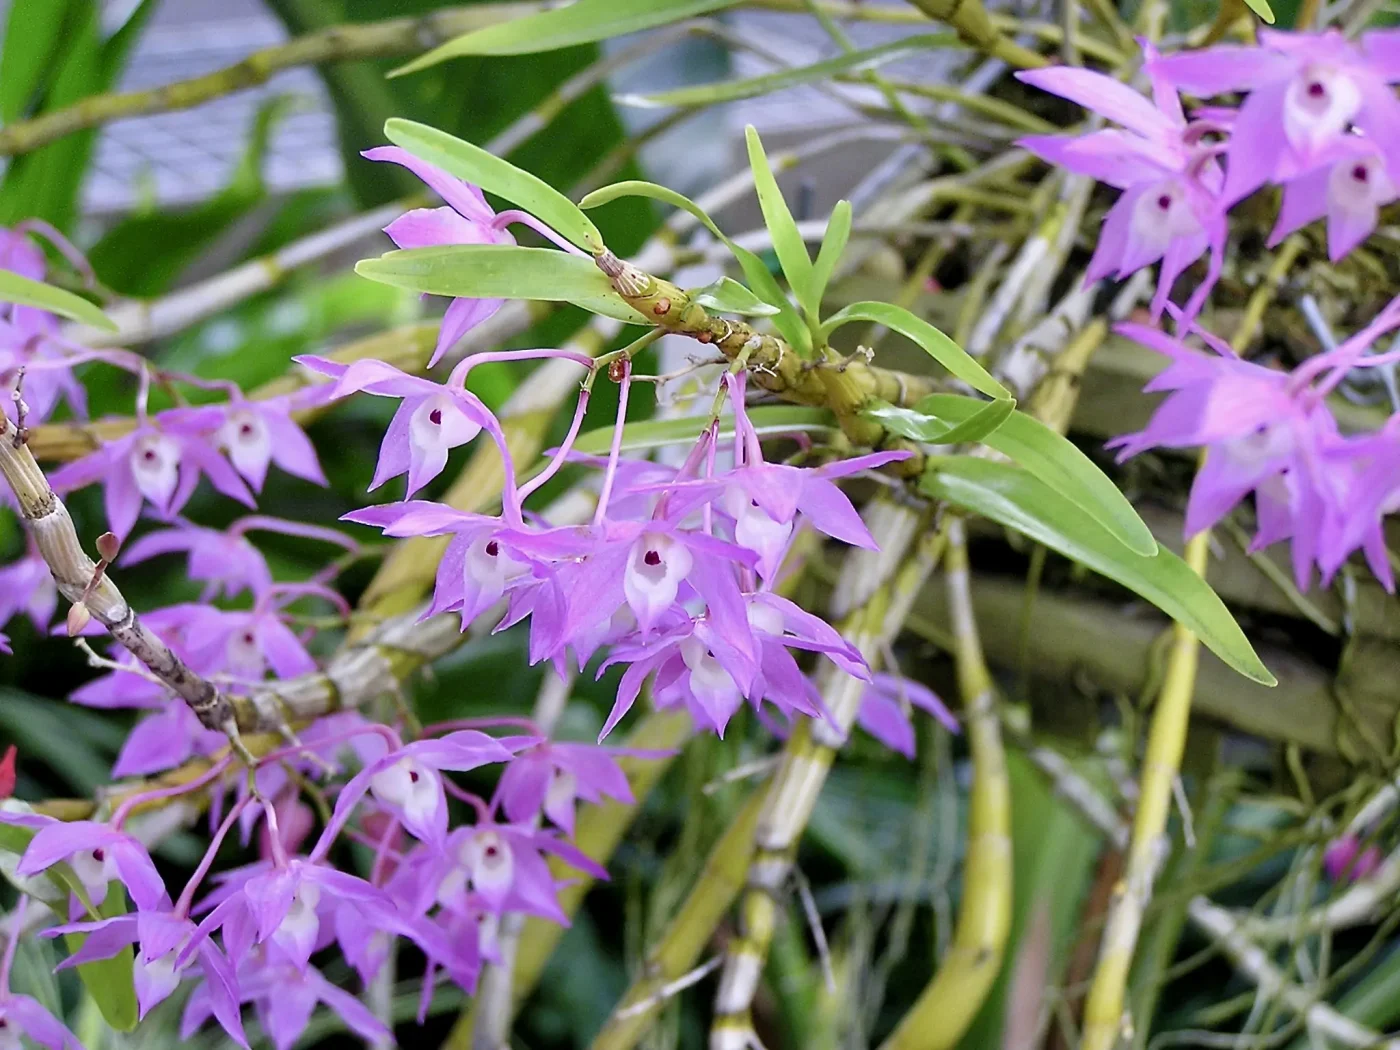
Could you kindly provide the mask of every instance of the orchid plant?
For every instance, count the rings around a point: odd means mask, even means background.
[[[0,868],[70,949],[60,968],[76,968],[111,1025],[128,1030],[185,985],[183,1034],[213,1024],[247,1047],[246,1007],[278,1050],[293,1047],[321,1006],[376,1046],[393,1033],[360,996],[405,956],[421,975],[420,1021],[445,982],[474,994],[486,968],[511,965],[506,933],[524,915],[566,925],[565,888],[609,873],[576,834],[585,808],[637,802],[628,772],[669,758],[672,748],[617,746],[615,733],[647,706],[720,738],[742,716],[785,738],[799,729],[842,746],[855,726],[900,755],[914,757],[918,717],[960,728],[939,697],[792,597],[789,585],[814,549],[880,549],[863,504],[873,489],[1004,524],[1128,587],[1183,624],[1238,673],[1267,685],[1273,678],[1212,588],[1158,541],[1094,459],[1016,403],[1025,396],[919,316],[893,303],[861,302],[824,314],[826,291],[852,236],[849,204],[835,209],[813,258],[754,130],[746,135],[753,182],[786,287],[693,202],[652,182],[616,182],[576,202],[524,170],[443,131],[396,118],[365,159],[404,167],[445,203],[406,211],[383,230],[398,248],[357,266],[363,278],[450,300],[425,361],[298,355],[298,389],[269,397],[158,370],[132,353],[76,345],[59,322],[92,304],[49,284],[46,258],[23,225],[0,234],[0,265],[23,281],[0,281],[0,374],[14,395],[0,465],[33,536],[23,557],[0,570],[0,616],[52,629],[60,590],[70,603],[65,628],[101,672],[70,695],[74,704],[141,712],[110,773],[126,783],[77,820],[10,798],[0,809]],[[1399,298],[1343,343],[1286,371],[1248,359],[1201,325],[1230,253],[1230,210],[1266,187],[1283,188],[1274,243],[1325,217],[1332,260],[1359,249],[1400,189],[1400,30],[1369,32],[1356,41],[1326,33],[1261,32],[1258,44],[1161,53],[1143,40],[1139,87],[1085,68],[1057,66],[1019,73],[1026,84],[1083,106],[1114,126],[1019,141],[1046,163],[1117,189],[1084,274],[1089,285],[1160,265],[1148,315],[1117,332],[1169,361],[1145,389],[1168,394],[1143,430],[1112,442],[1124,460],[1154,448],[1205,448],[1186,511],[1187,534],[1209,530],[1253,495],[1259,547],[1289,540],[1298,590],[1328,584],[1357,551],[1388,591],[1395,585],[1382,525],[1400,505],[1400,413],[1372,434],[1343,433],[1328,396],[1356,370],[1392,365],[1400,351],[1371,352],[1400,324]],[[464,631],[517,629],[558,687],[616,670],[616,693],[595,740],[559,739],[551,717],[517,711],[424,725],[367,663],[376,635],[335,665],[326,645],[358,627],[341,575],[380,537],[440,541],[432,593],[383,648],[403,654],[430,632],[441,653]],[[335,528],[255,513],[272,468],[313,486],[328,484],[306,421],[366,397],[393,402],[367,499]],[[712,230],[746,280],[683,288],[612,252],[588,212],[627,195],[678,206]],[[139,377],[133,418],[44,480],[24,436],[66,405],[80,419],[86,407],[79,368],[97,361]],[[463,340],[514,300],[570,303],[623,325],[628,338],[592,352],[573,345],[463,352]],[[567,427],[537,463],[508,417],[471,386],[477,367],[568,371]],[[188,881],[171,886],[132,827],[143,809],[195,797],[207,803],[208,847]],[[178,554],[199,597],[138,615],[107,594],[111,575]],[[642,423],[628,410],[670,378],[647,371],[660,337],[690,340],[696,411]],[[14,936],[0,962],[0,1049],[26,1038],[56,1050],[79,1042],[34,999],[8,991]],[[881,324],[924,350],[934,368],[897,372],[832,337],[859,321]],[[499,463],[499,499],[422,499],[463,448]],[[69,578],[81,552],[59,497],[100,485],[106,527],[87,580]],[[302,580],[279,579],[253,536],[285,534],[325,546],[326,567]],[[203,481],[238,514],[222,529],[183,516]],[[148,409],[155,382],[223,393],[223,402]],[[1379,862],[1348,839],[1328,855],[1329,870],[1358,879]],[[834,677],[857,690],[855,708],[835,710],[822,683]],[[221,850],[234,832],[260,859],[225,868]],[[615,417],[589,428],[599,384],[613,388]],[[585,505],[544,500],[564,480]],[[82,639],[111,635],[105,656]]]

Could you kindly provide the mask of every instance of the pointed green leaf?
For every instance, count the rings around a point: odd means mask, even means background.
[[[601,234],[580,208],[557,190],[536,176],[473,144],[427,125],[394,117],[385,123],[385,135],[394,144],[468,182],[508,200],[546,224],[575,245],[593,254],[599,254],[604,247]]]
[[[1159,548],[1150,530],[1115,484],[1072,442],[1029,415],[1019,412],[1009,416],[1001,427],[981,440],[1017,463],[1091,515],[1107,530],[1133,551],[1144,556],[1152,556]],[[964,423],[980,413],[982,401],[957,395],[935,394],[923,399],[914,406],[915,410],[954,425]]]
[[[71,292],[28,278],[9,270],[0,270],[0,301],[39,308],[105,331],[117,331],[116,325],[94,304]]]
[[[1275,23],[1275,16],[1266,0],[1244,0],[1250,9],[1267,24],[1272,25]]]
[[[928,49],[960,46],[959,38],[951,32],[913,36],[865,50],[853,51],[807,66],[785,69],[751,78],[725,80],[652,94],[626,94],[615,97],[619,103],[642,107],[695,107],[755,97],[806,84],[826,80],[836,75],[863,72]]]
[[[745,128],[747,149],[760,207],[778,259],[799,304],[809,316],[816,316],[815,307],[811,300],[811,290],[813,265],[804,241],[783,197],[755,128],[751,124]]]
[[[859,413],[862,417],[878,423],[894,433],[918,441],[944,445],[951,445],[975,442],[991,443],[987,439],[1012,416],[1016,403],[1013,399],[996,399],[988,403],[967,397],[968,406],[973,406],[964,419],[956,422],[948,422],[917,410],[894,406],[884,402],[876,402]]]
[[[39,95],[46,79],[51,76],[64,44],[63,29],[73,0],[51,0],[38,6],[14,4],[10,6],[7,23],[0,46],[0,123],[11,124],[20,118]]]
[[[556,250],[502,245],[454,245],[387,252],[379,258],[362,260],[355,267],[357,273],[374,281],[415,291],[454,297],[519,299],[572,302],[592,312],[638,324],[650,323],[615,293],[606,277],[589,259]]]
[[[950,502],[1011,528],[1134,591],[1192,631],[1227,664],[1249,678],[1269,686],[1278,682],[1261,662],[1241,629],[1214,590],[1175,554],[1162,547],[1151,558],[1133,552],[1055,488],[1018,466],[970,457],[936,458],[919,485],[928,496]]]
[[[846,248],[852,227],[852,210],[849,200],[839,200],[832,210],[813,269],[811,292],[814,310],[819,310],[827,287],[835,268]],[[813,320],[818,316],[814,313]]]
[[[857,302],[846,307],[825,321],[819,330],[824,338],[841,326],[852,321],[871,321],[885,326],[905,336],[917,344],[955,376],[990,397],[1003,399],[1011,397],[1011,393],[950,338],[933,326],[904,308],[881,302]]]
[[[779,308],[761,300],[749,289],[727,277],[722,278],[703,288],[688,293],[691,299],[710,310],[747,316],[771,316],[779,313]]]
[[[664,446],[693,443],[710,422],[712,417],[707,414],[670,419],[641,421],[624,425],[622,448],[624,452],[643,451]],[[826,433],[838,429],[835,417],[825,409],[785,405],[766,405],[749,409],[750,421],[761,437],[799,433]],[[608,425],[580,435],[575,445],[576,452],[592,455],[606,454],[610,449],[614,426]],[[733,437],[733,418],[721,420],[720,439],[725,440]]]
[[[811,355],[810,334],[763,261],[754,253],[738,245],[725,235],[714,222],[696,203],[668,188],[642,180],[631,180],[601,188],[585,196],[580,206],[586,208],[597,207],[624,196],[641,196],[674,206],[694,216],[719,240],[727,247],[737,260],[751,288],[759,298],[779,309],[772,322],[784,339],[804,358]]]
[[[455,38],[393,71],[392,76],[418,71],[446,60],[466,55],[507,55],[530,54],[594,42],[708,13],[734,4],[738,0],[579,0],[573,4],[478,29]]]

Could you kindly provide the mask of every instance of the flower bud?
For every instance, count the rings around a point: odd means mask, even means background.
[[[71,606],[68,612],[66,621],[68,637],[77,637],[91,620],[91,614],[85,602],[78,601]]]
[[[120,550],[121,541],[115,534],[109,531],[104,533],[97,538],[96,545],[101,558],[109,564],[115,560]]]

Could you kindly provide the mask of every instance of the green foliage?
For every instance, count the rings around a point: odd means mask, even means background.
[[[811,336],[765,263],[754,253],[738,245],[725,235],[703,209],[683,195],[666,187],[639,180],[628,180],[604,187],[587,195],[579,204],[584,208],[594,208],[626,196],[641,196],[677,207],[696,217],[734,255],[751,287],[761,300],[775,307],[778,311],[773,317],[773,324],[786,341],[805,357],[811,354]]]
[[[395,118],[387,121],[384,130],[386,138],[417,156],[486,191],[497,194],[530,213],[576,245],[596,255],[604,250],[602,235],[585,214],[564,195],[536,176],[466,141],[417,122]]]
[[[863,414],[897,433],[913,439],[938,444],[953,444],[977,441],[1002,453],[1084,510],[1135,553],[1150,557],[1159,549],[1154,536],[1115,483],[1069,440],[1025,413],[1005,411],[992,427],[992,408],[979,400],[958,395],[936,394],[922,399],[912,410],[881,405]]]
[[[748,289],[729,278],[723,277],[706,287],[689,293],[692,300],[709,310],[746,316],[771,316],[779,313],[778,308],[758,298]]]
[[[395,75],[417,72],[450,59],[471,55],[516,55],[551,51],[581,44],[590,43],[666,24],[732,6],[738,0],[581,0],[563,8],[548,10],[470,32],[446,43],[396,70]]]
[[[1269,686],[1278,682],[1264,666],[1229,611],[1208,584],[1173,553],[1162,547],[1151,557],[1134,553],[1064,494],[1020,467],[969,457],[933,459],[920,484],[925,494],[971,511],[1014,530],[1129,588],[1193,631],[1222,660],[1244,676]]]
[[[420,292],[457,297],[521,299],[575,303],[587,310],[633,323],[646,323],[613,289],[605,275],[589,259],[557,250],[503,245],[458,245],[391,251],[378,258],[362,260],[356,266],[356,273],[376,281]]]
[[[762,214],[783,271],[804,313],[810,318],[818,313],[812,299],[813,264],[808,251],[774,176],[756,129],[749,125],[745,130],[748,157]]]
[[[142,0],[122,26],[107,39],[102,36],[101,5],[95,0],[71,0],[67,3],[13,3],[11,20],[35,20],[23,37],[39,49],[48,41],[48,56],[37,73],[30,53],[20,57],[21,43],[12,52],[7,45],[3,59],[17,64],[15,98],[7,104],[20,107],[33,90],[43,94],[39,112],[62,108],[88,96],[109,90],[116,82],[132,46],[156,5],[155,0]],[[24,218],[41,218],[65,233],[71,230],[77,218],[80,191],[97,133],[91,130],[74,133],[13,160],[0,183],[0,225],[9,226]],[[0,68],[0,82],[9,83],[11,74],[9,68]]]
[[[42,282],[36,281],[9,270],[0,270],[0,302],[36,307],[108,331],[116,331],[116,326],[97,306],[78,295]]]
[[[822,338],[826,338],[841,326],[854,321],[867,321],[881,324],[915,342],[952,374],[988,396],[1001,399],[1011,398],[1010,392],[950,338],[932,325],[905,309],[890,303],[866,301],[851,304],[824,321],[820,330]]]

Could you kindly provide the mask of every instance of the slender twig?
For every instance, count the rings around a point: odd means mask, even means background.
[[[405,55],[428,49],[459,35],[531,10],[538,5],[517,3],[443,9],[421,16],[326,28],[252,53],[237,63],[211,73],[149,89],[92,96],[75,104],[0,128],[0,157],[24,153],[71,133],[131,117],[182,110],[263,84],[280,71],[298,66]]]
[[[231,745],[245,755],[232,702],[217,687],[191,669],[137,616],[108,574],[85,554],[66,506],[53,491],[20,432],[0,412],[0,470],[15,497],[22,516],[38,550],[50,570],[60,593],[82,611],[77,617],[70,615],[70,625],[88,615],[102,624],[115,639],[169,689],[186,703],[206,728],[228,735]]]

